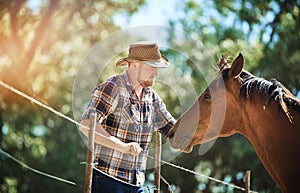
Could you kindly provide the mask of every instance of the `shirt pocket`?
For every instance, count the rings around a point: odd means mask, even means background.
[[[140,122],[140,112],[137,104],[125,103],[124,104],[121,113],[121,122],[125,124],[132,123],[139,124]]]

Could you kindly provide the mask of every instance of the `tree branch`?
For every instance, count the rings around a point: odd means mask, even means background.
[[[25,60],[23,61],[24,69],[28,69],[31,63],[37,48],[44,34],[47,27],[49,26],[51,18],[54,13],[55,9],[58,7],[59,3],[59,1],[57,0],[51,0],[48,8],[43,16],[40,21],[39,25],[36,29],[35,32],[35,36],[29,47],[28,51],[27,51]]]

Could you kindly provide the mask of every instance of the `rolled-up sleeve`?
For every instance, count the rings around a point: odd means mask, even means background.
[[[176,121],[166,108],[166,106],[163,102],[161,98],[157,95],[156,97],[155,104],[155,123],[154,121],[155,128],[165,136],[166,134],[170,129],[176,122]]]
[[[82,116],[81,119],[85,119],[89,118],[89,117],[92,112],[96,112],[98,122],[100,121],[101,117],[105,118],[115,110],[118,103],[118,88],[115,83],[108,81],[106,81],[98,86],[93,92],[90,103],[89,104]]]

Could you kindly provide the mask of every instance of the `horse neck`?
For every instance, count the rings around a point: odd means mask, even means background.
[[[242,112],[243,128],[238,131],[247,138],[252,144],[259,158],[273,179],[281,188],[283,192],[289,192],[288,188],[297,184],[294,179],[297,179],[296,171],[299,172],[300,170],[298,165],[300,153],[299,148],[300,144],[299,140],[300,132],[300,113],[296,111],[291,110],[291,114],[294,118],[294,123],[292,124],[289,120],[286,115],[275,100],[272,100],[264,109],[266,98],[257,96],[250,99],[248,98],[243,101],[241,105],[244,109]],[[288,184],[294,184],[292,185],[288,186]]]

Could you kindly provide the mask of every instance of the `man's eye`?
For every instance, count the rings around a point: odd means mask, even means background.
[[[211,96],[210,93],[205,93],[204,96],[204,100],[209,101],[211,100]]]

